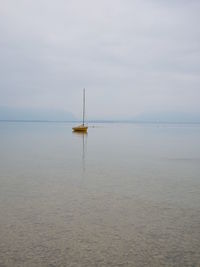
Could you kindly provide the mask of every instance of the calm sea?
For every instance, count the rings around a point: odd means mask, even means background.
[[[0,267],[25,267],[94,266],[98,267],[105,266],[137,266],[200,266],[200,125],[187,124],[134,124],[123,123],[97,124],[90,128],[87,135],[71,133],[71,123],[28,123],[0,122]]]

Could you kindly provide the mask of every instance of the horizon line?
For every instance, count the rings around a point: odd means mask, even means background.
[[[95,119],[91,120],[87,120],[86,123],[136,123],[155,124],[200,124],[200,121],[161,121],[156,120],[148,121],[143,120],[119,119],[121,120],[113,119],[106,120],[104,119]],[[8,119],[0,119],[0,122],[14,122],[33,123],[73,123],[82,123],[82,120],[24,120],[16,119],[18,120]]]

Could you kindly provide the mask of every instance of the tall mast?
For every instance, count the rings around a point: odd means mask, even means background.
[[[83,90],[83,124],[84,126],[85,118],[85,87]]]

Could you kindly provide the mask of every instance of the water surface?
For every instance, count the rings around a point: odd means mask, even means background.
[[[127,124],[123,123],[97,124],[89,129],[88,134],[84,135],[72,133],[70,123],[17,123],[1,122],[0,127],[0,266],[50,267],[55,266],[176,266],[200,266],[200,125],[166,124],[162,125],[154,124]]]

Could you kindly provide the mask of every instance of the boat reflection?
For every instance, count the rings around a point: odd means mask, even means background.
[[[87,139],[88,133],[86,132],[72,132],[73,134],[74,135],[81,139],[82,139],[82,161],[81,159],[82,163],[82,169],[83,175],[86,169],[85,159],[86,155],[87,145]]]

